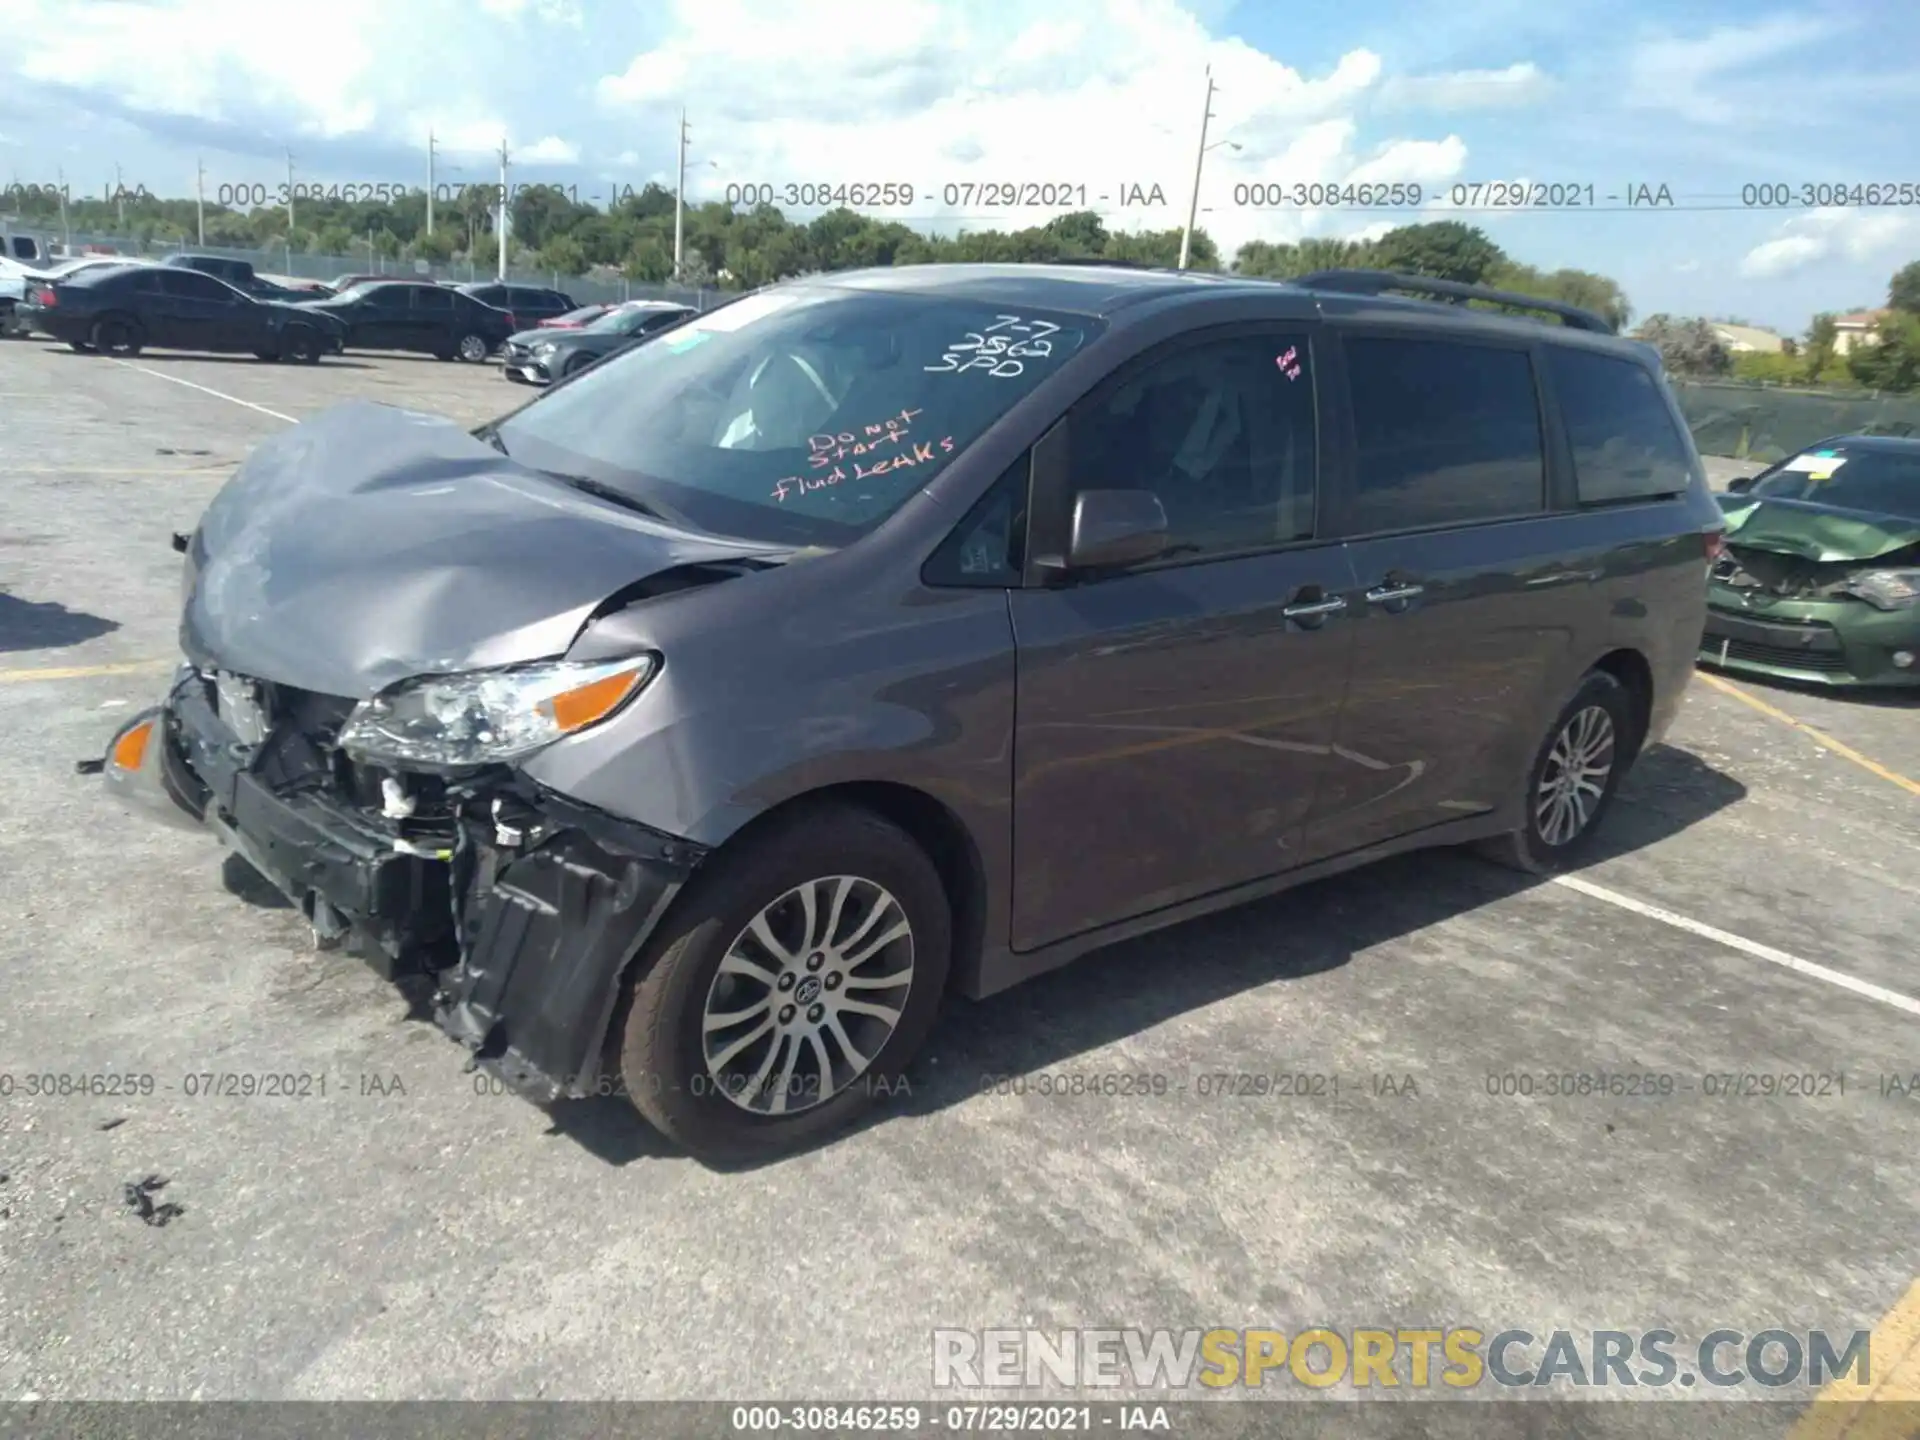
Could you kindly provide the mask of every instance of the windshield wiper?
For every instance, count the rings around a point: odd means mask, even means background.
[[[684,527],[684,522],[657,507],[613,486],[583,476],[542,469],[540,473],[556,481],[646,517]]]

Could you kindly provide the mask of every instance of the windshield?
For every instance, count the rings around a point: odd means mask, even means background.
[[[658,321],[663,313],[656,309],[636,307],[610,311],[583,327],[584,333],[597,333],[628,334],[651,322]]]
[[[700,529],[758,540],[830,545],[847,542],[880,523],[1101,328],[1101,321],[1076,314],[1032,312],[970,299],[783,285],[698,316],[541,397],[498,424],[496,432],[508,454],[535,468],[596,481]]]
[[[1746,493],[1755,497],[1803,501],[1920,522],[1920,445],[1908,453],[1838,445],[1799,454],[1757,479]]]

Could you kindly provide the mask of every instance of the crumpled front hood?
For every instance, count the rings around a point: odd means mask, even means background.
[[[180,632],[184,651],[197,663],[335,696],[365,698],[404,678],[519,663],[563,654],[593,610],[615,592],[676,566],[756,557],[783,560],[791,551],[693,535],[589,496],[518,464],[446,419],[364,402],[342,405],[259,446],[213,500],[190,549],[193,576]]]
[[[1887,516],[1878,516],[1801,501],[1758,499],[1740,495],[1720,496],[1727,520],[1726,541],[1731,545],[1772,551],[1818,562],[1865,561],[1920,543],[1920,523]]]

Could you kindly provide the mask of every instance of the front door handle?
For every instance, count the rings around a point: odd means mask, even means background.
[[[1347,608],[1346,600],[1336,596],[1324,600],[1296,603],[1283,608],[1282,613],[1285,618],[1297,620],[1322,618],[1339,612]]]
[[[1424,593],[1424,586],[1418,585],[1377,586],[1365,592],[1365,599],[1372,604],[1391,604],[1412,600]]]

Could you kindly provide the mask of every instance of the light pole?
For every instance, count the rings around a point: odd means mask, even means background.
[[[677,177],[675,193],[675,214],[673,260],[673,279],[676,284],[680,282],[683,268],[684,240],[684,199],[688,134],[688,126],[685,110],[683,106],[678,131],[677,154]]]
[[[1194,236],[1194,221],[1200,212],[1200,169],[1205,166],[1208,147],[1206,140],[1206,128],[1213,117],[1213,67],[1209,64],[1206,68],[1206,104],[1200,108],[1200,146],[1194,150],[1194,187],[1187,197],[1187,228],[1181,229],[1181,263],[1174,268],[1185,271]]]
[[[197,244],[204,249],[205,243],[204,190],[205,173],[203,159],[197,157],[196,186],[197,233]]]
[[[507,264],[508,183],[510,159],[507,143],[503,136],[499,153],[500,163],[500,176],[498,198],[497,243],[497,280],[504,282],[506,278]]]
[[[435,166],[436,147],[434,133],[430,130],[427,139],[427,160],[428,182],[426,194],[425,233],[429,236],[433,235],[434,219],[434,194],[436,181]]]
[[[296,221],[294,186],[294,162],[289,148],[286,152],[287,180],[287,213],[289,250]]]

